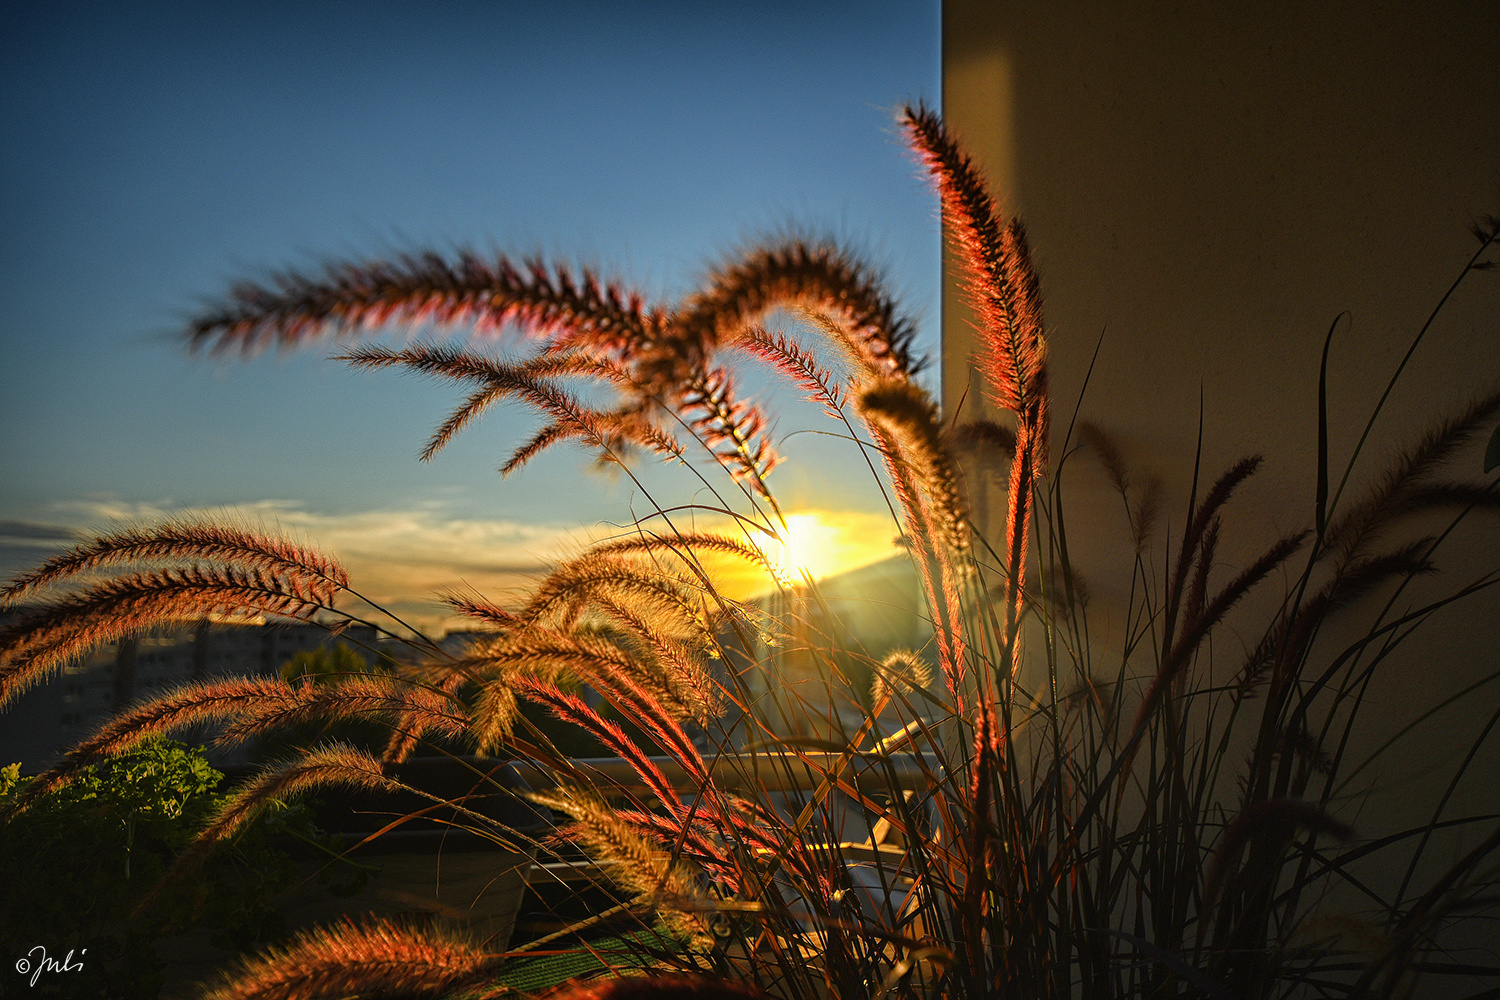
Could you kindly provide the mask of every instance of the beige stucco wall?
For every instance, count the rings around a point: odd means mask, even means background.
[[[1025,217],[1043,287],[1052,348],[1056,450],[1101,331],[1104,345],[1080,411],[1111,429],[1129,458],[1167,479],[1171,530],[1180,532],[1202,397],[1205,477],[1245,454],[1264,454],[1267,466],[1226,515],[1221,581],[1280,533],[1312,522],[1317,371],[1323,336],[1341,310],[1351,314],[1334,342],[1330,383],[1335,480],[1396,363],[1475,245],[1466,227],[1483,213],[1500,213],[1500,6],[1491,2],[1394,5],[974,2],[947,0],[944,12],[944,114],[990,172],[1006,206]],[[1372,435],[1362,481],[1439,414],[1500,380],[1500,271],[1471,278],[1436,324]],[[1427,639],[1392,658],[1385,682],[1373,687],[1363,735],[1374,741],[1414,708],[1500,668],[1500,599],[1488,596],[1433,617]],[[1400,749],[1370,783],[1388,815],[1378,820],[1353,798],[1345,806],[1356,821],[1421,820],[1441,786],[1428,766],[1455,763],[1500,697],[1493,688]],[[1119,505],[1094,467],[1080,461],[1070,493],[1076,548],[1103,623],[1127,584]],[[1471,524],[1447,549],[1450,579],[1474,577],[1500,564],[1500,523],[1494,517]],[[949,413],[969,386],[967,318],[950,291],[944,302],[944,395]],[[1454,811],[1492,809],[1500,772],[1493,747]],[[1462,472],[1478,473],[1482,440],[1460,457]]]
[[[1299,4],[1027,3],[949,0],[944,21],[944,115],[991,174],[1004,203],[1027,221],[1047,302],[1058,412],[1070,411],[1098,336],[1106,337],[1084,411],[1107,416],[1137,451],[1176,461],[1194,445],[1200,383],[1206,400],[1207,455],[1226,459],[1253,450],[1289,466],[1312,439],[1318,354],[1327,325],[1343,309],[1353,314],[1333,349],[1332,405],[1350,427],[1360,426],[1407,343],[1472,249],[1467,223],[1500,207],[1500,77],[1494,70],[1500,6],[1486,2],[1446,4],[1441,18],[1423,4],[1408,11]],[[1500,376],[1494,280],[1479,280],[1461,296],[1416,358],[1383,441]],[[945,301],[945,384],[950,405],[963,385],[965,321],[949,297]],[[1345,455],[1354,432],[1346,429],[1333,443]]]

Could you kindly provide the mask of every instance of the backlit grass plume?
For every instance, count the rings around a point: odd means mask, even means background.
[[[322,1000],[352,996],[442,999],[463,988],[481,985],[495,958],[462,939],[428,929],[403,926],[381,921],[354,922],[350,921],[299,938],[290,945],[244,963],[225,978],[225,982],[203,995],[210,1000]]]
[[[12,581],[0,594],[0,600],[10,603],[29,602],[0,629],[0,705],[68,661],[96,646],[138,634],[156,626],[214,616],[247,617],[266,615],[306,621],[331,610],[340,592],[348,590],[348,577],[340,565],[315,551],[281,538],[224,522],[172,520],[154,528],[129,528],[108,534],[73,549]],[[95,570],[129,566],[129,571],[104,579],[93,578]]]
[[[361,599],[337,564],[306,546],[224,522],[180,521],[113,532],[48,562],[0,591],[19,611],[0,630],[0,698],[9,699],[92,647],[205,616],[374,625],[384,649],[404,644],[397,668],[314,682],[250,678],[191,685],[129,708],[36,779],[14,808],[25,809],[99,760],[151,735],[209,723],[223,744],[349,719],[383,728],[384,752],[325,742],[303,747],[243,784],[178,863],[207,863],[269,801],[317,786],[424,795],[455,830],[539,852],[538,890],[558,871],[581,872],[612,894],[596,911],[513,950],[594,949],[593,933],[627,934],[638,953],[614,973],[654,971],[639,983],[776,1000],[1373,997],[1399,996],[1418,976],[1440,978],[1445,997],[1496,997],[1500,965],[1493,953],[1449,953],[1448,929],[1486,928],[1495,911],[1500,819],[1457,810],[1500,709],[1476,733],[1461,732],[1441,800],[1430,812],[1381,827],[1352,792],[1379,760],[1401,754],[1416,727],[1466,697],[1493,706],[1499,672],[1413,708],[1410,725],[1361,750],[1362,706],[1398,651],[1417,649],[1433,614],[1500,583],[1488,536],[1465,530],[1497,507],[1497,480],[1461,474],[1470,442],[1500,419],[1500,393],[1483,391],[1370,478],[1357,448],[1334,486],[1325,391],[1320,393],[1315,504],[1279,512],[1282,535],[1241,547],[1236,504],[1267,456],[1208,471],[1191,455],[1192,487],[1176,506],[1097,421],[1053,428],[1041,288],[1022,223],[1003,214],[973,162],[932,110],[903,109],[899,126],[934,182],[979,330],[978,368],[999,420],[938,412],[912,350],[913,330],[872,270],[833,244],[787,240],[751,248],[711,269],[698,290],[666,304],[559,263],[417,253],[236,286],[186,330],[192,347],[237,354],[395,326],[444,327],[452,340],[395,348],[345,343],[340,359],[366,371],[405,370],[458,387],[464,394],[423,450],[427,460],[495,406],[522,406],[543,421],[501,466],[510,475],[551,447],[573,442],[632,478],[647,507],[627,528],[556,563],[521,596],[440,595],[481,633],[463,649],[446,649]],[[843,618],[850,603],[810,578],[797,580],[768,553],[792,526],[773,487],[778,451],[770,403],[745,391],[756,365],[790,385],[868,465],[921,596],[915,615],[923,638],[882,647]],[[210,997],[480,996],[503,991],[508,962],[432,925],[374,921],[315,929],[231,972]],[[1084,461],[1100,464],[1119,516],[1124,574],[1109,630],[1090,624],[1101,593],[1087,582],[1110,552],[1070,549],[1065,478]],[[480,807],[503,760],[532,780],[530,802],[566,817],[550,834],[511,830]],[[474,791],[448,800],[400,783],[394,764],[422,754],[447,759]],[[657,497],[628,456],[657,459],[693,476],[692,498]],[[1487,555],[1484,575],[1455,583],[1441,569],[1459,538]],[[764,596],[746,602],[725,596],[727,571],[762,574]],[[1459,281],[1486,267],[1500,230],[1487,222]],[[989,517],[976,481],[992,484],[1002,507]]]

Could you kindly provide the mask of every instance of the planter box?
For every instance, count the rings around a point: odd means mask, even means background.
[[[317,822],[324,830],[343,836],[350,847],[346,858],[353,863],[379,869],[354,896],[332,897],[314,876],[322,865],[339,863],[304,851],[300,863],[307,877],[287,894],[284,911],[289,925],[296,928],[369,913],[388,918],[447,921],[466,928],[489,947],[502,951],[508,943],[535,853],[530,841],[551,831],[551,816],[518,796],[528,788],[512,766],[490,760],[437,758],[412,760],[394,768],[394,776],[410,787],[464,807],[456,810],[417,794],[378,795],[338,792],[321,794]],[[476,827],[511,841],[506,844],[470,831]],[[466,810],[496,822],[501,828],[491,828]]]
[[[508,947],[535,854],[524,838],[546,836],[552,820],[512,794],[496,789],[485,776],[494,772],[493,782],[514,791],[525,790],[512,768],[493,761],[416,760],[395,769],[395,776],[407,785],[456,802],[521,834],[510,847],[453,825],[477,826],[481,821],[452,809],[432,809],[432,800],[415,794],[385,795],[332,791],[318,794],[317,825],[344,838],[348,862],[377,869],[354,895],[335,897],[317,877],[323,866],[344,864],[295,840],[285,845],[302,875],[277,901],[289,931],[294,933],[347,918],[358,920],[367,915],[416,924],[438,922],[467,931],[476,942],[499,952]],[[225,952],[208,944],[208,932],[196,932],[161,941],[159,951],[167,961],[166,1000],[198,996],[196,985],[212,979],[232,960]],[[365,842],[397,818],[421,811],[425,814]],[[232,779],[250,774],[250,768],[227,769]]]
[[[501,951],[507,946],[526,888],[526,878],[534,857],[533,851],[509,850],[463,832],[418,831],[407,835],[396,830],[348,852],[351,863],[378,869],[354,895],[333,896],[315,877],[322,866],[341,862],[304,855],[298,861],[303,878],[284,894],[280,905],[289,928],[298,930],[348,917],[357,918],[368,914],[400,921],[440,921],[464,928],[488,947]]]

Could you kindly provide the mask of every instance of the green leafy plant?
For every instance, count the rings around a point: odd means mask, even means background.
[[[1336,485],[1322,405],[1316,501],[1304,528],[1272,541],[1233,574],[1217,566],[1235,495],[1262,462],[1250,457],[1215,477],[1196,467],[1179,527],[1160,530],[1162,503],[1098,426],[1054,419],[1039,288],[1021,223],[1001,217],[974,166],[929,110],[905,110],[901,125],[936,182],[981,331],[980,372],[1008,422],[951,426],[914,377],[910,326],[870,271],[835,246],[789,241],[755,249],[713,271],[697,294],[656,307],[587,273],[500,258],[412,256],[241,286],[188,330],[193,345],[242,352],[399,323],[523,333],[518,357],[459,343],[351,347],[341,359],[363,369],[401,368],[461,387],[467,395],[430,441],[425,458],[499,402],[529,405],[544,424],[504,465],[509,474],[545,449],[572,441],[636,479],[637,453],[688,469],[702,490],[690,511],[660,498],[634,528],[556,566],[515,606],[450,594],[448,607],[493,631],[459,656],[405,634],[421,665],[322,685],[264,678],[189,687],[126,713],[33,783],[38,793],[73,783],[89,764],[152,733],[213,719],[228,742],[314,719],[378,719],[390,734],[382,755],[339,744],[315,745],[250,782],[206,824],[189,861],[230,838],[270,800],[333,783],[379,793],[400,787],[388,767],[428,741],[468,740],[476,787],[487,791],[488,757],[524,763],[538,786],[531,799],[569,818],[544,850],[580,847],[627,901],[607,916],[656,926],[637,946],[654,967],[735,979],[774,997],[1241,997],[1401,995],[1418,975],[1445,976],[1452,995],[1494,996],[1500,970],[1443,954],[1444,925],[1493,909],[1497,817],[1449,817],[1445,808],[1475,754],[1460,760],[1440,809],[1403,829],[1364,832],[1349,811],[1345,783],[1366,765],[1349,758],[1363,693],[1434,612],[1495,585],[1495,571],[1431,597],[1410,597],[1462,520],[1495,504],[1495,482],[1453,477],[1447,461],[1500,416],[1500,391],[1481,396],[1413,442],[1361,496],[1351,484],[1359,447]],[[15,580],[4,594],[14,600],[63,589],[0,633],[0,691],[6,698],[90,645],[184,616],[253,613],[343,623],[365,606],[333,559],[233,524],[174,524],[107,535]],[[878,476],[922,593],[932,640],[923,649],[871,654],[843,644],[818,584],[785,580],[764,549],[789,526],[768,478],[778,459],[764,410],[739,392],[735,365],[762,362],[818,404]],[[214,997],[437,995],[495,990],[505,956],[439,929],[370,922],[330,927],[238,970]],[[1133,577],[1119,646],[1096,646],[1067,534],[1066,473],[1093,457],[1124,500]],[[559,749],[521,706],[543,707],[614,754],[613,761],[578,761]],[[730,600],[716,581],[726,559],[760,569],[774,598],[758,604]],[[993,538],[979,528],[965,483],[993,470],[1006,487]],[[783,650],[822,669],[830,706],[778,680]],[[459,800],[455,822],[499,840],[526,839]],[[1459,827],[1472,833],[1453,861],[1427,855],[1433,835]],[[1488,219],[1459,281],[1486,265],[1500,222]],[[1395,865],[1407,876],[1388,889],[1368,874]],[[766,327],[788,311],[801,318],[793,334]],[[1254,598],[1271,592],[1269,618],[1253,621]],[[959,453],[989,455],[965,475]],[[125,566],[102,583],[84,574]],[[1424,861],[1439,869],[1417,888]]]
[[[216,865],[161,887],[162,878],[176,859],[186,852],[226,797],[218,790],[224,776],[209,765],[201,751],[157,736],[80,769],[69,783],[37,796],[15,763],[0,771],[0,857],[6,858],[7,876],[0,891],[0,944],[8,956],[25,956],[38,944],[53,952],[79,951],[82,968],[61,986],[75,995],[155,997],[163,986],[171,935],[205,928],[227,956],[274,941],[283,933],[274,900],[297,874],[276,838],[314,832],[302,809],[276,804]],[[136,913],[142,899],[157,895],[157,905]],[[13,810],[22,799],[31,803],[23,812]]]

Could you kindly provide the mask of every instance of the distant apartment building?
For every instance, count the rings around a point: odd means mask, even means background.
[[[19,762],[25,774],[43,770],[118,711],[190,682],[227,677],[276,676],[281,666],[298,653],[324,647],[337,640],[372,648],[377,637],[370,626],[352,626],[337,637],[320,625],[301,623],[220,623],[203,620],[191,625],[152,629],[142,635],[102,646],[91,654],[66,665],[56,675],[31,688],[0,713],[0,765]],[[244,763],[246,750],[217,751],[210,757],[218,764]],[[208,732],[178,734],[186,742],[207,737]],[[0,621],[25,612],[23,608],[0,612]]]
[[[720,634],[726,658],[712,663],[713,670],[737,672],[751,709],[782,735],[823,735],[860,726],[862,696],[870,681],[868,665],[896,649],[912,650],[930,662],[932,631],[911,560],[898,557],[820,581],[816,601],[796,589],[769,595],[752,602],[758,613],[787,624],[781,641],[765,641],[776,629],[754,627]],[[382,648],[371,626],[352,626],[339,636],[318,625],[299,623],[219,623],[205,620],[177,627],[154,629],[132,639],[105,645],[22,694],[0,714],[0,765],[19,762],[26,774],[43,770],[117,712],[190,682],[226,677],[271,676],[296,655],[342,641],[366,652]],[[462,656],[472,644],[494,633],[482,631],[451,631],[438,644],[449,655]],[[220,765],[246,764],[248,747],[213,750],[210,758]],[[177,733],[184,742],[205,741],[210,731]],[[729,717],[723,721],[743,738],[748,730]],[[25,610],[0,611],[0,624]],[[597,705],[599,695],[586,687],[584,699]]]

